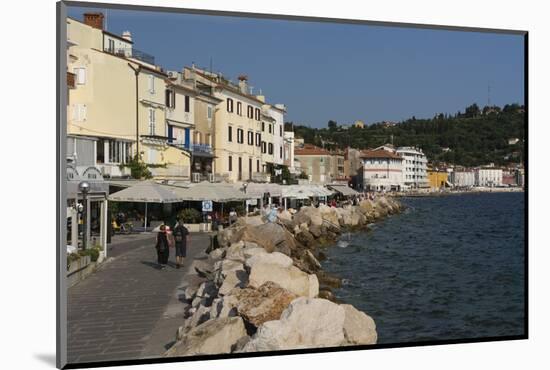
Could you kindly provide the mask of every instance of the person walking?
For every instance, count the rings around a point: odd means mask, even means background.
[[[172,233],[174,237],[175,241],[176,259],[176,268],[179,269],[183,265],[183,261],[186,256],[186,251],[188,243],[189,235],[189,231],[179,219],[174,227]]]
[[[160,230],[157,235],[156,242],[157,258],[158,264],[161,269],[165,268],[168,262],[169,254],[169,242],[166,230],[166,226],[164,224],[160,226]]]

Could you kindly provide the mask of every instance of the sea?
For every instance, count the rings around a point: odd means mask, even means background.
[[[344,279],[342,288],[332,290],[338,300],[351,304],[370,315],[376,323],[379,344],[395,344],[413,342],[451,340],[523,335],[525,331],[525,238],[524,193],[483,193],[431,197],[399,198],[407,209],[403,212],[371,225],[367,232],[343,234],[335,246],[328,248],[326,260],[322,262],[324,270]]]

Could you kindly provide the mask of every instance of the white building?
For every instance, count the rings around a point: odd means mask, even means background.
[[[390,151],[381,149],[364,152],[361,156],[363,163],[363,175],[362,190],[370,191],[393,190],[402,190],[404,183],[403,166],[404,158]]]
[[[400,147],[396,149],[396,153],[403,158],[403,182],[406,188],[419,188],[428,186],[427,167],[427,158],[421,149],[413,147]]]
[[[290,173],[296,173],[295,161],[294,154],[295,143],[294,138],[294,131],[283,131],[284,143],[284,165],[288,167]]]
[[[274,119],[273,134],[273,146],[274,150],[273,157],[273,163],[276,165],[283,165],[285,156],[284,155],[284,116],[286,112],[286,107],[282,104],[275,104],[274,106],[270,105],[268,109],[268,114]]]
[[[450,182],[456,187],[471,187],[475,186],[475,173],[472,171],[454,171],[450,173]]]
[[[475,170],[475,185],[483,187],[494,187],[501,186],[502,182],[503,174],[502,169],[496,168],[479,168]]]

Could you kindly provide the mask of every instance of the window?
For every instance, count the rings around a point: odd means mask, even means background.
[[[253,117],[254,112],[252,111],[254,110],[252,106],[248,105],[247,108],[247,117],[252,119]]]
[[[249,179],[251,179],[253,168],[252,159],[253,158],[249,157]]]
[[[244,130],[239,128],[238,130],[237,128],[237,142],[241,144],[244,142]]]
[[[86,82],[86,68],[84,67],[78,67],[73,69],[76,79],[76,83],[79,85],[84,85]]]
[[[262,122],[262,132],[266,131],[265,130],[265,122]]]
[[[186,95],[185,96],[184,100],[185,106],[185,112],[190,112],[190,97]]]
[[[261,145],[261,149],[262,153],[264,153],[265,155],[266,151],[266,142],[264,141],[262,141]]]
[[[107,144],[108,158],[108,163],[127,163],[130,159],[131,144],[124,142],[113,140],[108,140],[105,142],[101,140],[98,143],[98,156],[103,164],[104,152],[105,144]]]
[[[232,171],[232,156],[228,156],[228,171]]]
[[[230,142],[234,141],[232,139],[232,126],[228,126],[228,141]]]
[[[108,39],[108,52],[113,53],[114,53],[115,49],[115,44],[113,39]]]
[[[233,112],[233,99],[229,98],[227,100],[227,111],[231,113]]]
[[[248,131],[248,145],[254,145],[254,133],[252,131]]]
[[[241,116],[242,116],[242,104],[241,102],[237,102],[237,114]]]
[[[273,153],[273,145],[274,144],[270,143],[268,145],[268,154],[272,155]]]
[[[256,108],[255,111],[255,119],[258,121],[260,121],[260,109]]]
[[[165,103],[166,107],[171,108],[175,108],[175,92],[172,90],[168,90],[167,88],[165,95]]]
[[[72,112],[72,117],[73,121],[80,122],[86,121],[87,107],[85,104],[75,104],[71,107],[73,107]]]
[[[281,126],[283,125],[279,126],[280,135],[282,138],[283,134],[283,126]]]
[[[280,158],[283,158],[283,148],[284,147],[280,146]]]
[[[257,163],[256,169],[257,167],[257,172],[260,172],[260,162],[258,159],[257,161],[256,165]]]
[[[148,89],[151,94],[153,94],[155,93],[154,84],[154,77],[153,75],[149,75],[148,78]]]
[[[261,135],[260,133],[256,133],[256,146],[259,147],[261,146]]]
[[[272,126],[273,125],[269,124],[269,132],[271,135],[272,131]]]
[[[212,106],[208,105],[207,110],[207,119],[210,119],[208,120],[212,119]]]
[[[149,135],[154,135],[155,133],[155,109],[151,108],[149,108]]]

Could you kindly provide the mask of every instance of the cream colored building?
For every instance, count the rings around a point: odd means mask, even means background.
[[[96,164],[104,176],[113,177],[129,175],[128,169],[120,169],[119,165],[127,163],[139,152],[141,158],[148,164],[165,166],[165,168],[151,168],[154,175],[160,178],[189,178],[189,155],[167,143],[166,108],[165,104],[167,75],[154,62],[154,58],[134,48],[131,34],[127,32],[120,36],[108,32],[103,29],[104,16],[100,13],[86,13],[83,22],[68,17],[67,21],[69,46],[68,55],[68,72],[74,73],[75,88],[69,90],[69,100],[67,130],[68,135],[95,138],[94,148]],[[136,71],[138,85],[136,94]]]
[[[309,144],[304,144],[303,148],[295,148],[294,157],[299,161],[301,170],[308,176],[310,182],[317,184],[325,184],[330,183],[338,177],[333,173],[334,165],[332,155],[328,150]]]
[[[214,131],[212,136],[214,159],[214,173],[216,177],[232,182],[245,181],[270,181],[270,167],[273,163],[273,158],[275,150],[273,142],[274,118],[270,116],[264,97],[251,94],[247,76],[240,76],[238,85],[231,82],[218,73],[213,73],[197,67],[193,66],[184,68],[185,77],[194,81],[196,85],[201,84],[205,91],[210,90],[210,94],[219,102],[214,108]]]

